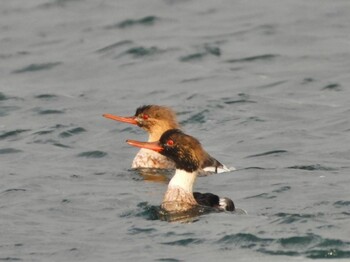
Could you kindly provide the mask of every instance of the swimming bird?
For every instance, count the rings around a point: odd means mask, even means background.
[[[138,126],[149,133],[148,142],[158,141],[164,132],[170,129],[179,129],[180,127],[174,111],[168,107],[156,105],[145,105],[145,106],[138,107],[134,116],[124,117],[108,114],[104,114],[103,116],[110,119]],[[151,150],[144,148],[142,148],[136,155],[132,163],[132,168],[154,168],[175,169],[175,163],[167,157]],[[205,172],[211,172],[220,173],[234,170],[234,168],[229,169],[211,156],[207,161],[203,162],[200,167],[203,171],[201,172],[202,176]]]
[[[141,148],[146,148],[159,153],[171,159],[175,164],[176,169],[174,175],[170,181],[162,202],[161,207],[163,209],[170,212],[185,212],[199,205],[211,207],[219,211],[234,211],[235,207],[233,201],[228,198],[221,198],[218,196],[211,193],[205,193],[193,192],[193,186],[196,178],[202,166],[207,162],[212,162],[213,160],[211,156],[205,151],[197,139],[189,135],[184,134],[180,129],[170,129],[163,133],[159,140],[160,141],[144,142],[133,140],[127,140],[126,142],[130,145]]]

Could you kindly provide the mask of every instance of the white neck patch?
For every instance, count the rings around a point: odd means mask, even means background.
[[[176,188],[174,187],[180,188],[187,192],[192,193],[193,191],[193,185],[195,181],[197,174],[197,172],[193,172],[191,173],[184,170],[176,169],[176,171],[173,177],[170,181],[168,187],[169,188]]]

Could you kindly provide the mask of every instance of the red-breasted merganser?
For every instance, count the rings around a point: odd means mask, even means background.
[[[164,132],[170,129],[179,129],[180,127],[175,114],[173,110],[165,106],[151,105],[145,105],[147,106],[138,107],[134,116],[127,117],[123,117],[110,114],[104,114],[103,116],[110,119],[138,126],[149,133],[148,142],[158,141]],[[151,150],[142,147],[135,157],[132,163],[132,168],[154,168],[175,169],[175,163],[167,157]],[[206,161],[202,162],[200,168],[207,172],[212,172],[218,173],[236,170],[233,168],[228,168],[215,159],[211,157]],[[203,174],[202,170],[201,174]]]
[[[172,129],[167,131],[160,137],[159,141],[149,142],[143,142],[132,140],[127,140],[127,144],[137,147],[150,149],[167,157],[174,161],[176,168],[175,174],[170,181],[161,206],[165,210],[171,212],[182,212],[190,210],[199,205],[212,207],[218,210],[227,211],[234,211],[235,207],[233,201],[227,198],[222,198],[210,193],[201,194],[203,193],[193,192],[193,185],[198,173],[203,165],[207,162],[213,161],[211,156],[203,149],[199,141],[195,138],[185,134],[180,129]]]

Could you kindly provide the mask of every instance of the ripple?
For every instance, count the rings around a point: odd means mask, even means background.
[[[272,199],[277,197],[273,195],[269,195],[268,193],[262,193],[257,195],[245,197],[244,199],[258,198],[267,199]]]
[[[249,117],[245,120],[240,122],[240,124],[245,124],[253,122],[264,122],[266,121],[256,116],[251,116],[253,117]]]
[[[318,170],[329,171],[333,171],[337,170],[337,169],[330,167],[323,166],[319,164],[314,164],[316,165],[298,165],[287,167],[290,169],[298,169],[311,171]]]
[[[23,51],[19,51],[15,53],[6,53],[0,54],[0,59],[8,59],[22,56],[30,54],[28,53],[30,52]]]
[[[132,127],[126,127],[122,129],[120,129],[120,132],[132,133],[136,134],[138,132]]]
[[[81,127],[76,127],[78,128],[74,128],[60,133],[59,136],[59,137],[64,138],[70,137],[74,135],[76,135],[87,131],[85,129]]]
[[[256,103],[256,101],[253,101],[249,99],[249,95],[244,93],[240,93],[238,94],[239,98],[237,99],[231,100],[231,98],[227,97],[222,98],[222,100],[223,100],[225,104],[230,105],[230,104],[247,103]]]
[[[291,213],[293,214],[281,212],[274,215],[278,217],[278,219],[274,221],[273,222],[273,223],[278,222],[278,224],[291,224],[296,222],[305,223],[311,219],[317,218],[318,217],[323,216],[323,213],[307,214]]]
[[[42,94],[35,96],[35,98],[45,100],[52,100],[57,98],[58,96],[54,94]]]
[[[21,258],[11,257],[0,257],[0,261],[22,261],[22,259]]]
[[[105,29],[114,29],[116,28],[123,29],[131,27],[138,25],[146,26],[150,26],[154,25],[157,21],[161,20],[161,19],[155,16],[148,16],[138,19],[127,19],[120,22],[116,24],[105,26]]]
[[[284,153],[288,153],[288,151],[286,150],[271,150],[273,151],[269,151],[257,154],[247,156],[246,158],[258,157],[270,155],[279,155]]]
[[[16,106],[0,106],[0,116],[4,116],[8,115],[9,112],[14,111],[20,109],[20,107]]]
[[[147,220],[159,220],[159,213],[160,207],[158,206],[149,205],[148,202],[142,202],[137,205],[138,209],[136,210],[131,210],[123,213],[123,214],[119,216],[124,218],[135,217],[142,217],[146,219]]]
[[[128,230],[130,235],[133,235],[147,233],[145,234],[151,233],[157,231],[155,228],[146,228],[134,227]]]
[[[193,77],[195,78],[190,78],[179,81],[182,83],[194,82],[201,81],[209,78],[207,77]],[[189,100],[191,99],[186,99]]]
[[[192,244],[200,244],[204,242],[204,240],[197,238],[185,238],[183,239],[178,240],[174,241],[166,242],[161,243],[165,245],[178,246],[188,246]]]
[[[348,249],[350,242],[343,241],[339,239],[330,239],[321,237],[321,236],[310,233],[310,234],[278,238],[264,238],[248,233],[239,233],[235,234],[226,235],[216,242],[221,246],[225,245],[224,249],[232,248],[232,245],[244,248],[252,249],[262,253],[271,255],[300,256],[305,256],[309,258],[350,258],[350,252],[341,248]]]
[[[22,133],[30,131],[30,129],[18,129],[14,130],[2,133],[0,136],[0,140],[5,139],[10,137],[14,137],[17,136]]]
[[[61,114],[65,113],[64,110],[50,109],[40,109],[38,112],[38,114],[42,115],[53,114]]]
[[[40,131],[33,133],[36,135],[44,135],[49,134],[54,132],[54,130],[42,130],[44,131]]]
[[[331,83],[333,84],[329,84],[322,88],[322,90],[326,90],[339,91],[341,90],[341,85],[336,83]]]
[[[265,85],[257,86],[257,88],[268,88],[278,86],[287,82],[288,81],[281,80],[283,81],[278,81],[270,83]]]
[[[204,48],[207,54],[210,54],[216,56],[221,56],[221,49],[219,47],[210,45],[208,45],[208,44],[204,46]]]
[[[28,190],[21,188],[12,188],[10,189],[4,190],[4,191],[0,193],[4,194],[12,192],[24,192]]]
[[[117,48],[125,45],[129,45],[133,43],[132,41],[128,40],[123,40],[125,41],[120,41],[110,45],[108,45],[102,48],[97,50],[96,52],[99,53],[105,53],[113,50]]]
[[[4,148],[0,149],[0,154],[9,154],[22,152],[23,151],[18,149],[12,148]]]
[[[34,135],[38,135],[42,136],[47,135],[53,133],[57,130],[57,131],[63,128],[67,128],[69,126],[63,125],[57,124],[57,125],[49,127],[49,129],[38,131],[34,133]],[[38,141],[40,142],[39,139]],[[52,139],[51,141],[53,141]]]
[[[5,93],[0,92],[0,101],[6,100],[9,98],[3,94]]]
[[[260,238],[252,234],[246,233],[239,233],[237,234],[233,234],[227,235],[218,240],[217,243],[222,244],[222,243],[227,244],[231,244],[229,245],[235,244],[241,247],[245,248],[249,248],[253,247],[257,245],[257,243],[264,243],[264,245],[271,243],[275,240],[271,238]]]
[[[296,256],[301,255],[296,251],[292,251],[278,250],[274,251],[276,250],[268,250],[264,248],[258,249],[259,252],[261,252],[265,254],[281,256]]]
[[[306,77],[306,79],[305,77],[301,83],[302,84],[308,84],[316,81],[315,80],[315,79],[311,77]]]
[[[41,4],[40,7],[44,8],[59,7],[63,7],[70,3],[71,2],[75,2],[80,1],[82,0],[54,0],[47,3]]]
[[[63,63],[59,62],[52,62],[50,63],[45,63],[35,64],[31,64],[27,66],[17,70],[15,70],[11,73],[17,73],[15,74],[21,73],[36,72],[34,71],[48,70],[53,68]]]
[[[282,238],[278,240],[282,247],[286,248],[294,247],[298,246],[302,247],[308,245],[309,245],[318,241],[321,239],[319,236],[316,236],[311,234],[312,235],[302,236],[295,236],[286,238]]]
[[[337,201],[333,204],[334,206],[339,208],[340,207],[346,207],[350,206],[350,201],[345,201],[339,200],[341,201]]]
[[[226,101],[223,103],[228,104],[233,104],[248,103],[256,103],[256,101],[249,100],[245,99],[238,99],[234,100]]]
[[[163,51],[154,46],[150,47],[144,47],[140,46],[138,47],[134,47],[129,49],[122,54],[123,55],[130,55],[134,58],[138,58],[147,56],[151,56],[157,54],[162,53]]]
[[[62,144],[55,140],[51,139],[46,140],[42,140],[38,139],[40,140],[35,140],[34,143],[41,144],[51,144],[58,147],[65,148],[73,148],[67,145]]]
[[[192,53],[194,54],[190,54],[185,56],[183,56],[178,59],[182,62],[187,62],[192,61],[199,60],[206,56],[208,54],[204,53]]]
[[[106,172],[96,172],[92,175],[101,176],[106,174]]]
[[[267,61],[275,59],[279,55],[271,54],[266,54],[262,55],[252,56],[242,58],[234,59],[227,60],[226,62],[231,63],[251,62],[260,61],[258,60],[264,61],[268,60]]]
[[[181,122],[181,126],[182,125],[193,123],[205,123],[206,121],[206,115],[209,111],[206,109],[202,111],[191,116],[187,119]]]
[[[252,169],[261,170],[265,170],[266,168],[253,166],[251,167],[242,168],[241,170],[247,170]]]
[[[168,262],[179,262],[184,260],[180,260],[173,258],[158,258],[160,259],[156,259],[155,261]]]
[[[280,188],[273,191],[271,192],[277,193],[281,193],[287,191],[288,191],[292,188],[289,186],[284,186]]]
[[[309,258],[315,259],[322,258],[350,258],[350,251],[345,251],[337,249],[330,249],[328,250],[313,250],[306,252],[306,256]]]
[[[65,145],[61,143],[56,142],[54,143],[53,144],[53,145],[58,147],[65,148],[73,148],[71,146]]]
[[[221,49],[218,47],[207,44],[200,48],[200,51],[187,55],[183,56],[179,58],[179,61],[184,62],[188,62],[200,60],[205,57],[209,55],[215,56],[217,57],[221,56]]]
[[[97,151],[89,151],[83,152],[79,154],[78,153],[78,157],[95,158],[101,158],[106,156],[107,154],[106,152],[95,150]]]

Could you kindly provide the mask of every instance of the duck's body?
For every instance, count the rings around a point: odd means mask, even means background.
[[[109,114],[104,114],[103,116],[110,119],[138,126],[149,133],[148,142],[158,141],[164,132],[171,129],[179,129],[180,126],[176,118],[174,111],[167,107],[155,105],[146,105],[138,108],[134,116],[128,117],[122,117]],[[141,149],[136,155],[132,163],[132,168],[152,168],[175,169],[174,161],[165,156],[148,149]],[[210,156],[207,161],[202,163],[200,174],[207,172],[221,173],[234,170],[234,168],[229,169],[214,158]]]
[[[197,192],[193,192],[193,186],[196,178],[200,171],[202,164],[208,162],[211,157],[202,147],[198,140],[191,136],[185,134],[181,131],[177,129],[172,129],[165,132],[161,137],[159,141],[151,142],[143,142],[132,140],[127,140],[128,144],[138,147],[150,149],[159,153],[171,159],[175,164],[176,170],[174,175],[170,181],[166,192],[163,199],[161,207],[165,210],[171,212],[181,212],[189,210],[194,207],[200,205],[209,206],[221,210],[232,211],[235,209],[233,201],[227,198],[221,198],[216,195],[209,193],[202,194]]]
[[[176,212],[190,209],[199,204],[195,199],[193,192],[193,185],[195,181],[197,174],[196,172],[187,172],[183,170],[176,169],[175,173],[168,185],[168,187],[163,199],[162,204],[162,208],[168,211],[176,211]]]
[[[175,165],[173,161],[162,155],[158,153],[151,150],[142,148],[138,152],[133,160],[132,165],[131,167],[136,169],[139,168],[149,168],[168,169],[174,169]]]

